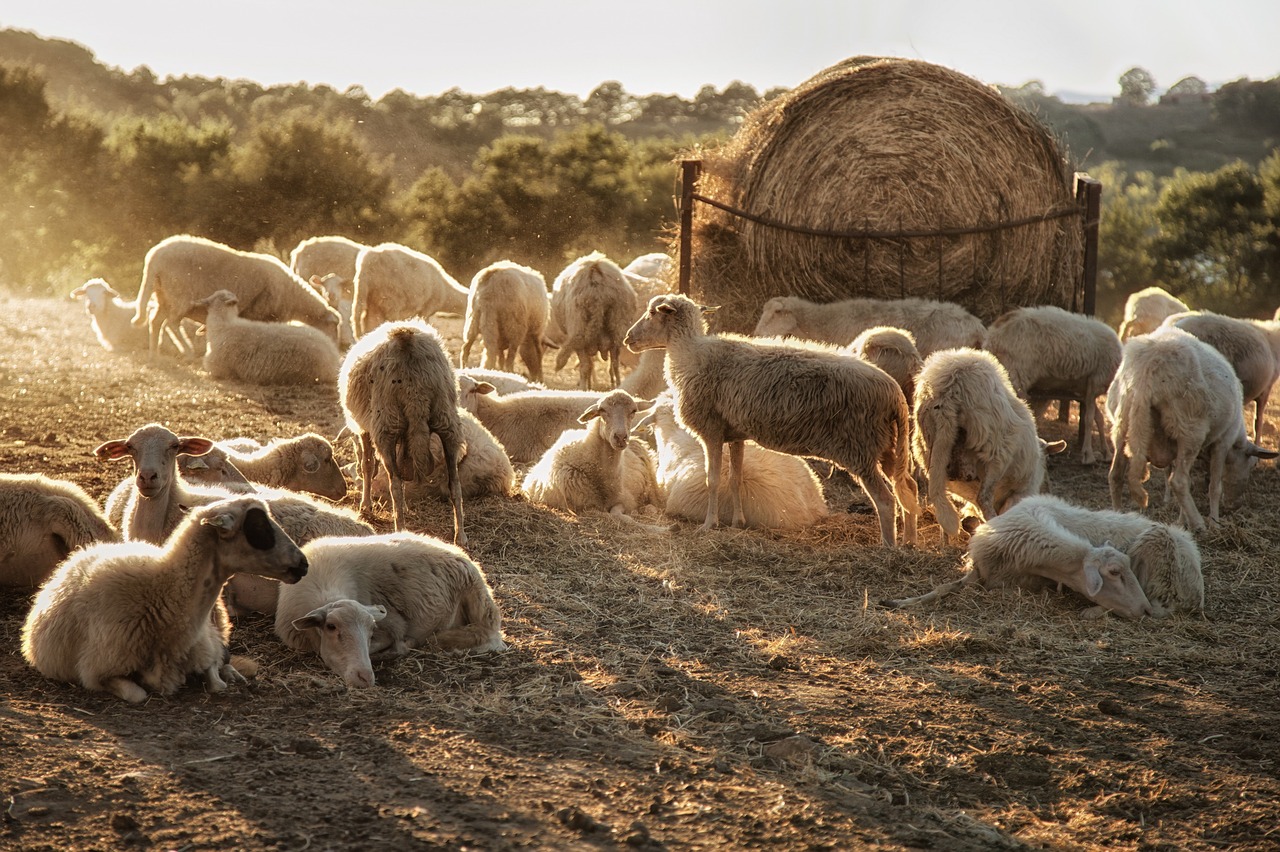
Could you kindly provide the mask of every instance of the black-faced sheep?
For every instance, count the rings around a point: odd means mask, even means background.
[[[545,281],[540,272],[509,261],[499,261],[478,272],[472,281],[467,303],[462,346],[458,366],[465,367],[476,338],[482,339],[484,348],[483,367],[513,371],[517,350],[534,382],[542,382],[543,338],[549,312],[549,300]]]
[[[1151,286],[1129,295],[1126,301],[1123,319],[1118,336],[1123,342],[1132,337],[1150,333],[1160,326],[1165,318],[1173,314],[1186,312],[1190,310],[1188,306],[1158,286]]]
[[[980,347],[985,330],[981,321],[963,308],[953,303],[912,298],[896,300],[858,298],[829,303],[816,303],[797,297],[775,297],[765,303],[753,335],[760,337],[793,336],[841,346],[848,346],[859,333],[876,326],[889,326],[906,329],[911,332],[920,355],[925,358],[936,350],[961,347]]]
[[[514,464],[527,464],[538,460],[565,431],[579,426],[578,416],[589,406],[599,399],[599,394],[583,391],[561,391],[541,389],[501,395],[487,382],[475,380],[464,373],[458,377],[460,406],[473,413],[503,446]]]
[[[203,364],[214,379],[233,379],[261,385],[301,384],[316,383],[330,385],[336,380],[341,357],[336,342],[323,332],[306,325],[250,320],[240,316],[240,299],[229,290],[220,290],[194,303],[206,310],[207,350]]]
[[[34,587],[40,585],[69,554],[77,549],[94,543],[120,541],[120,535],[110,525],[95,501],[75,483],[34,474],[0,474],[0,586],[21,586]]]
[[[393,242],[363,249],[357,257],[352,314],[355,336],[359,338],[384,322],[406,320],[415,317],[428,319],[437,312],[464,315],[469,291],[448,274],[434,258]]]
[[[572,262],[556,279],[551,300],[551,313],[555,324],[565,334],[555,361],[555,371],[563,369],[572,353],[578,356],[579,389],[592,390],[594,357],[598,354],[609,363],[611,386],[617,386],[621,382],[620,359],[623,338],[637,314],[637,301],[635,291],[618,266],[601,253],[595,252]]]

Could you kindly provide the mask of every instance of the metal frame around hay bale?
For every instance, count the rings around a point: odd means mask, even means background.
[[[719,330],[751,331],[767,298],[792,294],[822,303],[856,297],[892,298],[917,297],[956,301],[988,323],[1010,308],[1045,303],[1078,310],[1084,253],[1081,207],[1074,198],[1073,171],[1049,131],[1035,118],[986,85],[950,69],[915,60],[858,58],[825,70],[791,92],[757,108],[729,143],[703,154],[703,169],[691,215],[691,249],[686,258],[676,243],[673,250],[689,268],[692,295],[704,303],[721,305]]]

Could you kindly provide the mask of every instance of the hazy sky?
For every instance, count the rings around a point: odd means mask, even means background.
[[[916,58],[948,66],[986,82],[1017,85],[1039,78],[1050,92],[1067,90],[1107,96],[1118,93],[1118,76],[1135,65],[1149,70],[1162,89],[1191,74],[1215,85],[1243,77],[1261,81],[1280,75],[1280,0],[1166,0],[1160,3],[1125,0],[911,0],[872,2],[825,0],[632,0],[462,0],[447,3],[424,0],[228,0],[198,4],[176,0],[29,0],[0,9],[0,25],[85,44],[103,63],[129,70],[145,64],[159,76],[187,74],[249,79],[262,83],[326,83],[340,90],[359,83],[375,98],[396,87],[423,96],[457,87],[471,93],[539,86],[585,96],[601,82],[616,79],[632,94],[673,93],[690,98],[700,86],[741,80],[763,91],[774,86],[793,86],[830,64],[858,53]]]

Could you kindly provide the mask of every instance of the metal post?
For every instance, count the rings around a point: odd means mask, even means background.
[[[693,197],[702,169],[702,160],[683,160],[681,164],[682,170],[682,186],[680,202],[679,265],[679,293],[686,295],[690,293],[692,261],[693,207]]]
[[[1076,200],[1081,205],[1084,218],[1083,226],[1084,240],[1083,275],[1082,279],[1083,295],[1083,313],[1089,316],[1094,316],[1096,308],[1096,297],[1099,229],[1101,195],[1102,187],[1101,182],[1085,173],[1076,173]]]

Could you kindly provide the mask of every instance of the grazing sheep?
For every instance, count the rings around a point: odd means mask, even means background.
[[[339,344],[345,348],[355,341],[351,324],[356,258],[365,245],[341,236],[320,236],[302,240],[290,253],[290,266],[299,277],[311,284],[340,315]]]
[[[619,359],[624,335],[637,314],[636,294],[618,266],[601,253],[595,252],[571,263],[556,279],[550,308],[556,325],[565,334],[555,361],[555,371],[563,369],[572,353],[578,356],[579,390],[592,390],[594,356],[598,354],[609,363],[611,385],[616,387],[621,380]]]
[[[322,276],[313,276],[307,281],[338,313],[340,318],[338,344],[345,349],[351,345],[355,338],[352,326],[353,292],[352,282],[333,273]]]
[[[941,350],[927,357],[917,379],[914,407],[913,449],[918,465],[927,473],[929,495],[945,544],[959,535],[960,521],[947,493],[957,479],[976,479],[980,482],[974,502],[986,522],[1023,498],[1040,492],[1045,473],[1044,457],[1032,415],[1026,403],[1017,397],[1001,364],[991,353],[972,349]],[[970,471],[952,470],[960,459]]]
[[[220,604],[221,589],[233,572],[251,573],[293,584],[307,573],[307,557],[272,518],[265,503],[253,496],[243,496],[192,509],[163,546],[134,542],[95,545],[73,554],[41,588],[22,631],[22,652],[25,659],[46,677],[78,684],[87,689],[108,691],[133,704],[144,701],[150,691],[171,696],[191,674],[201,674],[209,691],[224,691],[227,679],[244,681],[228,663],[228,626]]]
[[[95,501],[75,483],[34,474],[0,474],[0,586],[19,586],[34,587],[40,585],[71,552],[93,543],[120,541],[119,534],[110,525]]]
[[[542,382],[543,338],[549,312],[549,300],[545,281],[540,272],[509,261],[499,261],[478,272],[472,281],[467,303],[462,347],[458,367],[466,367],[474,341],[479,337],[483,338],[484,351],[483,364],[485,368],[513,371],[517,349],[533,381]]]
[[[1260,330],[1266,338],[1272,353],[1273,363],[1272,388],[1276,381],[1280,379],[1280,320],[1269,320],[1249,319],[1248,322]],[[1258,426],[1255,422],[1255,441],[1262,436],[1257,431]]]
[[[599,394],[582,391],[533,390],[502,395],[496,394],[494,387],[487,382],[477,381],[467,375],[458,375],[459,403],[462,408],[474,414],[505,448],[512,462],[519,464],[531,463],[538,460],[566,430],[580,426],[578,415],[599,399]]]
[[[311,569],[301,583],[282,588],[274,626],[277,634],[290,647],[319,653],[327,667],[341,675],[349,687],[363,688],[375,684],[370,657],[391,658],[425,645],[477,653],[506,650],[501,633],[501,614],[480,567],[458,548],[423,535],[399,533],[362,538],[329,538],[309,543],[304,549]]]
[[[476,367],[465,367],[456,371],[458,377],[469,376],[476,382],[486,382],[494,387],[494,393],[501,395],[516,393],[531,390],[546,390],[545,386],[518,374],[499,370],[493,370]]]
[[[893,300],[858,298],[829,303],[816,303],[797,297],[775,297],[766,302],[754,333],[758,337],[794,336],[847,347],[860,332],[876,326],[891,326],[911,331],[920,356],[926,358],[935,351],[950,348],[981,346],[985,330],[980,320],[955,303],[912,298]]]
[[[744,442],[743,482],[743,511],[747,528],[799,529],[810,525],[827,516],[828,510],[819,479],[802,459],[766,449],[751,441]],[[671,396],[660,397],[636,425],[636,429],[652,425],[657,445],[657,480],[665,495],[665,514],[699,522],[705,518],[707,503],[706,468],[703,448],[695,437],[677,422]],[[732,523],[728,510],[732,503],[728,479],[721,478],[720,523]]]
[[[1277,361],[1267,333],[1255,323],[1206,311],[1175,314],[1167,317],[1161,325],[1179,328],[1211,346],[1224,356],[1232,368],[1242,387],[1242,397],[1246,405],[1252,401],[1255,407],[1253,436],[1258,439],[1263,428],[1265,410],[1276,376]]]
[[[649,402],[638,401],[625,391],[617,389],[606,393],[580,414],[579,421],[588,425],[587,429],[566,431],[527,473],[521,491],[530,502],[576,513],[603,512],[629,519],[645,505],[662,506],[653,456],[643,442],[630,436],[632,417]]]
[[[875,326],[861,332],[848,347],[851,354],[876,366],[883,370],[898,382],[909,405],[913,402],[916,377],[923,365],[923,359],[916,347],[914,337],[909,330],[887,326]]]
[[[436,260],[422,253],[394,243],[384,243],[377,246],[364,248],[357,257],[352,314],[355,336],[359,338],[383,323],[419,317],[425,320],[438,312],[465,315],[469,291],[446,272]]]
[[[1133,337],[1125,343],[1123,360],[1108,391],[1107,404],[1115,450],[1108,478],[1114,509],[1122,508],[1121,484],[1127,479],[1129,493],[1141,509],[1147,506],[1147,495],[1143,485],[1149,463],[1170,470],[1168,483],[1180,506],[1179,523],[1195,532],[1205,528],[1205,522],[1190,495],[1190,472],[1197,457],[1206,453],[1209,467],[1209,522],[1216,527],[1225,486],[1228,505],[1234,504],[1258,459],[1271,459],[1280,454],[1260,448],[1247,437],[1243,416],[1241,386],[1226,358],[1211,346],[1179,328],[1163,327],[1148,335]]]
[[[1123,320],[1118,335],[1122,341],[1126,341],[1132,337],[1147,334],[1158,328],[1167,317],[1176,313],[1188,312],[1191,308],[1158,286],[1151,286],[1129,295],[1126,301]]]
[[[206,327],[207,348],[203,364],[214,379],[233,379],[261,385],[274,385],[315,383],[331,385],[336,379],[341,356],[335,342],[319,330],[305,325],[249,320],[240,316],[240,300],[230,290],[220,290],[194,303],[207,311]]]
[[[345,356],[338,382],[339,396],[346,423],[356,441],[357,458],[362,482],[360,512],[373,512],[371,485],[379,462],[389,478],[395,528],[405,530],[404,482],[431,475],[435,466],[430,440],[433,434],[441,441],[454,520],[454,544],[466,545],[461,488],[457,470],[462,438],[458,410],[458,383],[437,330],[420,320],[385,323],[361,337]]]
[[[1053,306],[1021,307],[1006,313],[989,326],[983,348],[995,355],[1005,369],[1015,392],[1024,399],[1065,394],[1079,394],[1082,442],[1081,459],[1087,466],[1095,461],[1092,431],[1088,427],[1091,412],[1100,439],[1106,448],[1106,425],[1096,397],[1106,392],[1120,362],[1122,345],[1116,333],[1102,321]]]
[[[718,496],[723,444],[728,441],[735,525],[745,523],[741,498],[743,442],[749,438],[774,451],[822,458],[837,464],[859,482],[876,508],[884,545],[895,545],[895,501],[904,514],[903,542],[914,543],[918,510],[916,485],[910,473],[909,410],[900,386],[881,369],[828,348],[707,334],[701,308],[685,296],[669,295],[652,298],[646,316],[631,327],[625,342],[636,352],[654,348],[666,348],[666,373],[674,395],[677,419],[703,442],[707,462],[708,506],[703,528],[714,528],[719,522]]]
[[[264,254],[239,251],[225,245],[197,237],[179,234],[161,241],[147,253],[132,325],[141,326],[148,322],[147,303],[154,294],[157,306],[149,316],[149,349],[153,354],[157,351],[161,331],[165,328],[177,329],[184,316],[200,320],[203,314],[196,302],[232,284],[240,303],[240,316],[247,319],[271,322],[301,321],[318,329],[335,342],[338,338],[339,314],[305,282],[277,258]],[[190,355],[195,349],[186,345],[185,350]]]
[[[347,484],[342,471],[335,458],[332,444],[324,437],[313,432],[290,438],[278,438],[264,446],[251,439],[237,439],[219,442],[206,458],[214,452],[221,452],[234,469],[252,482],[274,487],[313,494],[335,500],[342,500],[347,494]],[[179,457],[180,468],[184,461]]]
[[[1093,513],[1048,496],[1027,497],[1003,515],[990,519],[973,534],[965,560],[969,568],[963,577],[915,598],[883,601],[881,605],[896,608],[934,601],[976,581],[988,589],[1015,586],[1034,589],[1053,584],[1069,587],[1097,605],[1084,611],[1085,617],[1096,617],[1106,610],[1132,619],[1157,614],[1134,572],[1122,545],[1107,540],[1107,531],[1114,528],[1122,537],[1133,525],[1118,513]],[[1195,559],[1198,574],[1198,553]]]

